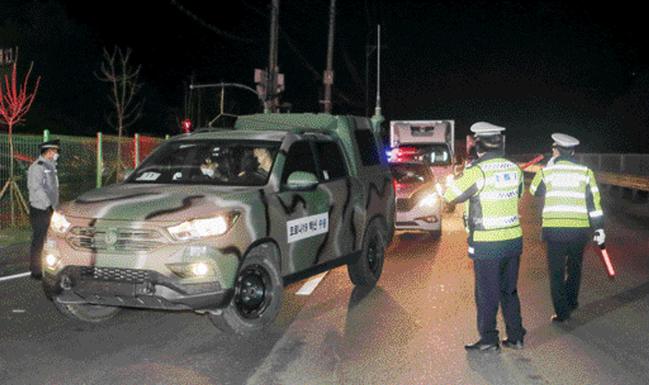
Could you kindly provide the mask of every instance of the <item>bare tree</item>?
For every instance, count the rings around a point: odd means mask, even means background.
[[[108,99],[114,107],[114,111],[107,116],[107,120],[108,124],[116,129],[118,134],[117,159],[115,163],[116,178],[118,178],[123,166],[121,156],[121,150],[122,136],[126,133],[126,129],[142,117],[143,100],[137,101],[136,95],[141,88],[143,84],[138,82],[141,66],[133,67],[129,61],[131,56],[132,50],[128,47],[124,52],[120,47],[115,47],[111,53],[104,47],[103,61],[100,68],[100,74],[96,74],[98,79],[109,84],[111,89]]]
[[[26,215],[28,211],[26,203],[15,181],[14,174],[14,158],[13,133],[14,126],[24,121],[27,113],[30,109],[36,95],[40,82],[40,75],[36,80],[33,91],[30,93],[27,89],[29,79],[33,66],[32,61],[21,85],[19,82],[17,72],[17,53],[16,58],[13,63],[11,72],[11,76],[5,74],[4,79],[0,79],[0,124],[8,126],[8,139],[10,150],[10,173],[8,179],[0,191],[0,200],[8,190],[11,203],[11,218],[12,226],[15,222],[14,197],[18,200],[20,207]]]

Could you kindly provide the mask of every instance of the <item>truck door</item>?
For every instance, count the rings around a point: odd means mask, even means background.
[[[365,118],[354,117],[355,128],[353,131],[353,136],[359,157],[358,161],[359,167],[358,179],[360,180],[364,190],[362,206],[366,216],[365,223],[368,223],[374,216],[381,216],[385,218],[388,227],[388,231],[391,231],[394,221],[395,209],[394,211],[395,199],[394,190],[392,182],[392,177],[386,162],[382,145],[375,136],[370,127],[369,121]]]
[[[292,189],[286,185],[290,174],[296,171],[308,172],[318,177],[320,174],[316,165],[312,142],[308,140],[299,140],[292,144],[286,156],[286,161],[281,176],[280,192],[276,195],[279,205],[280,230],[286,238],[288,257],[283,261],[288,273],[304,270],[319,264],[318,254],[329,237],[330,221],[331,194],[319,184],[311,188],[305,189]]]
[[[329,232],[328,237],[317,254],[318,262],[324,262],[350,255],[354,249],[355,240],[357,236],[355,226],[352,220],[354,207],[353,200],[355,195],[359,195],[360,187],[357,182],[355,187],[354,182],[349,176],[347,162],[341,150],[340,143],[333,141],[315,141],[317,163],[320,173],[322,190],[328,194],[331,204],[329,208]]]

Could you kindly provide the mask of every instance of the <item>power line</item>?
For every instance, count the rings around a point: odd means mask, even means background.
[[[279,31],[281,36],[291,50],[297,57],[305,69],[312,74],[315,81],[322,81],[322,76],[309,61],[297,46],[297,45],[285,29],[279,26]],[[351,97],[348,96],[337,87],[333,91],[336,96],[349,105],[353,107],[359,107],[361,103],[354,102]],[[242,3],[245,7],[252,11],[262,18],[267,18],[267,15],[254,6],[243,0]]]
[[[184,7],[175,0],[170,0],[170,3],[176,7],[188,17],[192,19],[200,25],[205,28],[223,37],[241,42],[248,43],[253,43],[257,41],[256,39],[247,38],[238,36],[228,32],[222,30],[213,25],[208,23],[199,17],[195,14]]]

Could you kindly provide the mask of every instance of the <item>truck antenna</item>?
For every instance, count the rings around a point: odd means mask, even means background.
[[[385,120],[382,114],[380,96],[380,68],[381,46],[381,26],[380,23],[377,27],[377,68],[376,103],[374,115],[371,117],[373,127],[375,132],[380,132],[381,128],[381,123]]]

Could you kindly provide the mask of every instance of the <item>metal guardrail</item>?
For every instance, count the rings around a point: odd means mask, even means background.
[[[594,171],[599,184],[617,186],[642,191],[649,191],[649,154],[584,153],[576,155],[577,161],[586,165]],[[517,154],[510,157],[522,164],[538,155],[539,154]],[[524,171],[534,173],[543,166],[536,164],[528,168]],[[551,154],[545,154],[547,160]]]
[[[635,190],[645,191],[649,191],[649,177],[645,176],[640,176],[619,174],[606,172],[596,172],[596,178],[599,184],[604,184],[618,186]]]
[[[592,170],[596,171],[638,176],[642,176],[649,177],[649,154],[640,154],[634,153],[626,154],[604,153],[585,153],[581,154],[577,153],[576,157],[579,162],[589,166]]]

